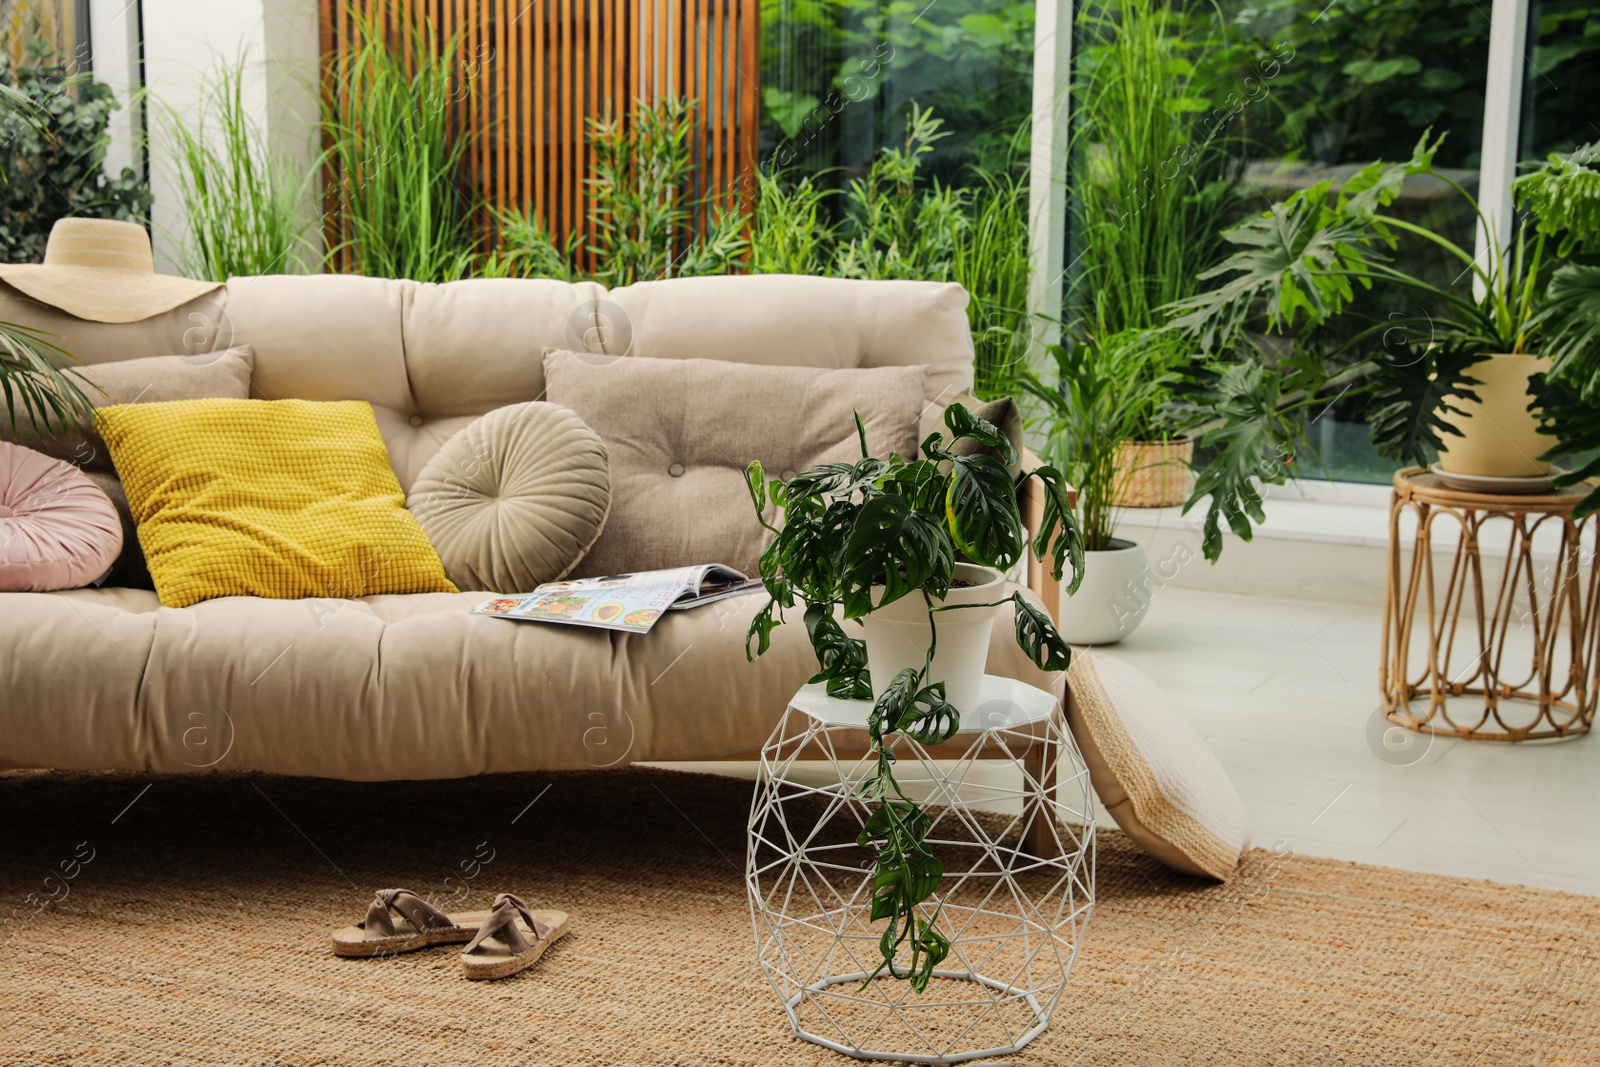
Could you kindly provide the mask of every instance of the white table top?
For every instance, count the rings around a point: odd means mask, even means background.
[[[962,715],[960,733],[965,734],[1012,728],[1048,719],[1057,707],[1057,700],[1051,693],[1010,678],[985,675],[981,689],[982,700],[978,707]],[[825,682],[804,685],[790,701],[790,707],[829,725],[865,728],[873,705],[872,700],[851,700],[827,696]]]

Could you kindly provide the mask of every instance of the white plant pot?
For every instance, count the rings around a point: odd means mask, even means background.
[[[929,683],[944,681],[946,699],[962,714],[974,709],[981,703],[981,687],[989,650],[991,625],[1000,610],[999,605],[938,612],[932,621],[937,630],[937,649],[931,665]],[[879,697],[902,669],[921,667],[933,635],[928,607],[920,593],[912,593],[863,617],[864,637],[874,697]],[[958,562],[954,577],[979,584],[951,589],[947,597],[936,604],[985,604],[1003,598],[1005,578],[998,570]],[[874,589],[874,600],[881,596],[882,588]]]
[[[1147,613],[1154,587],[1144,548],[1133,542],[1112,538],[1110,550],[1086,552],[1083,580],[1077,592],[1069,597],[1063,588],[1057,628],[1067,643],[1075,645],[1104,645],[1120,641],[1136,629]]]

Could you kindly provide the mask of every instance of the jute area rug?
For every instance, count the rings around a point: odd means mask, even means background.
[[[636,769],[427,783],[358,784],[239,775],[178,778],[30,772],[0,775],[0,968],[0,1064],[184,1065],[840,1065],[851,1061],[791,1037],[772,991],[757,970],[741,873],[750,783],[708,776]],[[1276,853],[1253,851],[1235,882],[1217,887],[1168,873],[1114,833],[1100,836],[1097,910],[1051,1028],[1012,1062],[1025,1065],[1242,1064],[1586,1064],[1600,1062],[1600,899]],[[530,971],[501,982],[467,983],[451,947],[375,961],[336,959],[326,948],[328,932],[359,919],[375,888],[406,886],[457,909],[484,908],[499,890],[574,914],[575,930]]]

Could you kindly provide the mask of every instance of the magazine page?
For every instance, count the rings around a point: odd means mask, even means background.
[[[721,565],[706,565],[549,583],[545,583],[529,594],[491,599],[475,608],[472,613],[507,619],[551,622],[646,634],[666,610],[697,606],[760,587],[738,572]]]

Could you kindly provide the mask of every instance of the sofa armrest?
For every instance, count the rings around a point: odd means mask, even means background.
[[[1050,572],[1046,562],[1035,558],[1030,547],[1026,564],[1025,585],[1042,600],[1052,619],[1058,621],[1061,584]],[[1021,487],[1018,501],[1030,543],[1042,527],[1044,518],[1045,496],[1043,485],[1034,479],[1028,479]],[[1029,472],[1045,465],[1043,460],[1031,450],[1025,448],[1021,450],[1020,463],[1022,472]],[[1077,490],[1069,486],[1067,490],[1070,504],[1075,508],[1077,503]]]

